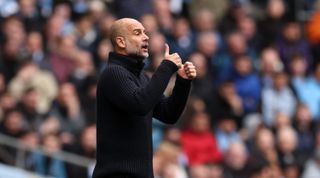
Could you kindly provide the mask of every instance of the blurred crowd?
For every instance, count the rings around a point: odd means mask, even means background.
[[[66,151],[94,159],[96,146],[95,108],[96,84],[100,73],[107,64],[108,55],[112,48],[109,37],[109,28],[114,20],[124,17],[136,18],[142,22],[150,38],[149,43],[150,58],[145,61],[145,70],[151,76],[163,59],[165,42],[169,44],[171,52],[178,52],[183,60],[193,62],[197,69],[198,76],[193,83],[191,95],[184,113],[177,124],[168,126],[154,120],[153,127],[154,157],[154,176],[158,178],[320,178],[320,0],[126,0],[0,0],[0,133],[18,139],[25,146],[31,149],[41,147],[46,154],[34,151],[29,152],[22,162],[27,170],[60,178],[90,178],[90,169],[76,167],[59,159],[59,151]],[[15,165],[18,155],[15,149],[0,145],[0,162],[10,165]],[[170,95],[175,78],[173,77],[164,95]]]

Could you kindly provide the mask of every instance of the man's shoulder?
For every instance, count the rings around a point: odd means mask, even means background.
[[[107,67],[103,70],[102,75],[112,75],[126,73],[129,71],[123,66],[111,63],[112,64],[107,65]]]

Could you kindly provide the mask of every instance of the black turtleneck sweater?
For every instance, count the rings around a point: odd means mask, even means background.
[[[168,60],[164,60],[160,65],[150,80],[142,70],[144,65],[142,61],[115,53],[110,53],[108,65],[101,75],[98,83],[97,90],[97,159],[96,166],[94,170],[93,178],[153,178],[152,159],[152,117],[153,117],[165,123],[172,124],[176,122],[183,110],[187,100],[192,81],[181,78],[178,74],[172,95],[169,97],[164,97],[163,93],[171,77],[178,69],[174,63]]]

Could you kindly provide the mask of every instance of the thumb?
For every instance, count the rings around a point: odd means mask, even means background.
[[[170,51],[169,46],[166,42],[165,44],[165,55],[164,53],[165,57],[168,56],[169,56],[169,49]]]

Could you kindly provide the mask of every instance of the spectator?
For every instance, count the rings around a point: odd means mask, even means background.
[[[213,61],[216,54],[218,50],[218,45],[217,36],[212,32],[203,32],[197,35],[197,50],[205,55],[206,58],[208,62],[208,64],[211,64],[212,60]],[[210,65],[209,66],[210,68]]]
[[[290,57],[298,53],[304,57],[302,58],[306,61],[308,71],[310,71],[313,63],[313,60],[309,46],[304,38],[303,38],[301,30],[299,24],[296,22],[287,22],[282,29],[282,30],[281,34],[276,41],[276,46],[279,52],[280,56],[281,59],[284,65],[284,68],[288,73],[289,71]]]
[[[235,84],[236,90],[238,94],[241,98],[244,111],[244,113],[249,113],[256,112],[261,98],[261,84],[260,79],[257,75],[253,70],[252,68],[252,64],[249,57],[247,56],[239,56],[234,62],[234,69],[230,77],[234,82]]]
[[[265,48],[261,51],[260,58],[260,66],[259,71],[260,69],[260,75],[262,82],[263,87],[266,88],[272,87],[272,80],[274,73],[279,72],[283,70],[283,65],[281,61],[278,53],[276,49],[272,48]]]
[[[42,139],[43,147],[44,145],[44,150],[43,150],[47,155],[39,153],[35,154],[33,158],[35,162],[35,168],[36,172],[42,175],[59,177],[60,178],[67,178],[67,174],[65,164],[64,162],[60,160],[59,155],[60,157],[59,152],[61,149],[61,142],[58,136],[57,136],[53,134],[48,134],[50,135],[45,135]]]
[[[273,133],[269,129],[265,128],[259,128],[261,129],[257,129],[254,139],[254,144],[252,152],[252,157],[253,159],[257,159],[261,158],[265,160],[266,161],[268,165],[273,166],[271,167],[279,166],[279,162],[277,153],[275,141]]]
[[[55,116],[59,120],[61,127],[61,131],[66,133],[66,134],[72,136],[70,137],[74,139],[74,135],[73,134],[79,133],[84,126],[85,121],[83,117],[83,113],[82,113],[80,104],[76,89],[75,88],[73,84],[69,83],[65,83],[60,86],[59,91],[56,102],[54,103],[53,107],[50,112],[50,115]],[[66,144],[70,144],[72,140],[67,139],[69,140],[64,140],[68,143],[63,142]]]
[[[232,143],[226,152],[224,158],[224,166],[223,164],[224,172],[224,178],[245,178],[247,177],[247,173],[245,169],[245,168],[247,161],[248,158],[247,151],[244,144],[240,142]],[[236,157],[238,159],[233,159]]]
[[[36,112],[40,113],[44,113],[48,112],[52,102],[56,96],[58,92],[58,88],[56,80],[51,72],[39,68],[39,66],[31,61],[25,61],[21,66],[15,77],[10,81],[8,88],[11,95],[18,101],[20,101],[22,97],[27,90],[31,88],[39,95],[37,99]]]
[[[27,34],[26,44],[27,52],[33,62],[37,64],[41,69],[44,69],[51,70],[51,67],[47,58],[47,52],[45,49],[43,38],[41,32],[37,31],[32,31]]]
[[[314,152],[315,144],[316,124],[313,122],[309,108],[304,104],[298,104],[295,115],[294,116],[293,126],[297,132],[298,142],[297,149],[309,158],[310,154]]]
[[[26,124],[28,128],[32,128],[34,129],[38,128],[38,123],[40,123],[42,121],[43,117],[43,113],[38,112],[37,107],[39,103],[39,95],[38,91],[33,88],[27,88],[24,92],[19,103],[17,103],[17,107],[21,113],[22,113],[25,120],[26,120]]]
[[[307,105],[311,112],[312,118],[317,121],[320,117],[320,110],[319,106],[320,96],[320,88],[318,84],[320,80],[320,64],[315,65],[315,70],[312,75],[304,80],[303,78],[301,79],[297,78],[293,80],[293,87],[295,90],[297,94],[298,99],[303,103]]]
[[[284,168],[290,168],[290,166],[294,166],[292,167],[298,166],[300,169],[304,165],[306,160],[305,159],[297,149],[298,140],[296,131],[291,127],[286,127],[279,130],[278,131],[276,138],[277,136],[277,141],[278,155],[281,167]]]
[[[237,59],[242,57],[243,56],[248,56],[248,58],[252,63],[252,68],[256,66],[255,65],[257,57],[256,51],[253,50],[248,47],[244,35],[238,31],[232,31],[227,34],[226,39],[226,48],[221,51],[212,61],[213,66],[217,73],[217,77],[220,82],[229,78],[232,72],[232,67],[236,60]]]
[[[208,113],[195,113],[194,117],[191,117],[189,122],[185,129],[182,131],[181,140],[182,147],[187,156],[189,165],[192,166],[204,164],[212,162],[215,163],[221,160],[222,156],[218,148],[216,140],[214,136],[211,132],[210,125],[210,119]]]
[[[196,96],[204,100],[209,110],[213,109],[212,108],[213,100],[213,93],[214,89],[212,76],[210,75],[208,67],[208,62],[205,57],[202,53],[197,53],[197,52],[190,55],[188,61],[192,62],[195,66],[198,72],[197,73],[197,78],[193,81],[193,85],[191,90],[191,94],[192,96]]]
[[[159,25],[158,23],[155,15],[151,13],[147,14],[144,14],[140,19],[140,20],[142,24],[145,28],[148,34],[152,35],[154,33],[159,32]]]
[[[283,113],[289,117],[293,116],[296,105],[296,100],[294,95],[288,85],[288,77],[286,73],[282,72],[278,72],[273,75],[273,86],[270,88],[264,88],[262,92],[262,110],[264,118],[264,122],[269,126],[273,126],[274,124],[274,119],[277,113],[279,112]]]
[[[167,37],[167,40],[169,45],[172,52],[177,52],[181,57],[183,61],[184,59],[184,62],[193,50],[194,50],[195,46],[192,42],[195,38],[194,35],[191,30],[190,25],[186,18],[180,17],[174,19],[174,22],[172,30],[171,35]]]
[[[266,17],[258,23],[260,33],[263,38],[261,40],[261,47],[263,48],[271,46],[274,46],[276,38],[277,38],[280,33],[285,17],[286,10],[286,6],[284,0],[268,0],[267,2],[266,13]]]
[[[232,117],[224,116],[225,117],[220,117],[220,122],[219,120],[218,126],[215,132],[219,148],[223,153],[226,153],[227,151],[233,143],[241,141],[240,135],[237,131],[237,128],[236,123],[233,119]]]
[[[3,121],[1,123],[1,130],[0,128],[1,133],[2,133],[9,136],[17,138],[20,137],[21,133],[26,129],[26,122],[23,117],[23,115],[19,110],[15,109],[10,109],[12,110],[9,110],[5,113]]]
[[[41,30],[42,28],[42,19],[36,5],[37,1],[35,0],[19,0],[18,2],[20,7],[18,12],[17,15],[20,19],[22,19],[24,26],[27,32],[31,31],[32,30]]]
[[[236,119],[236,123],[240,126],[242,122],[243,108],[242,99],[237,92],[233,81],[224,81],[219,87],[217,92],[213,99],[213,103],[212,107],[209,108],[209,112],[210,112],[213,118],[213,126],[217,123],[215,121],[220,118],[226,116],[231,116],[235,118]]]

